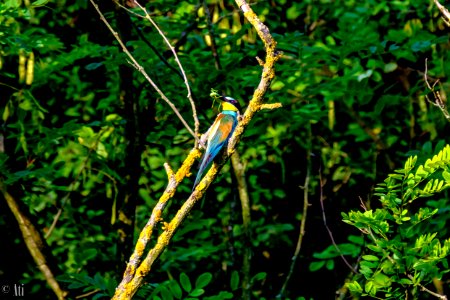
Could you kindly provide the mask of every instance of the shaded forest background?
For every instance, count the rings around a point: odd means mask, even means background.
[[[450,126],[441,111],[425,98],[430,92],[423,78],[427,59],[429,82],[441,81],[436,86],[444,100],[449,89],[448,78],[450,63],[448,29],[433,1],[351,1],[285,1],[254,1],[251,6],[269,28],[284,55],[277,63],[275,79],[266,95],[267,103],[282,102],[283,108],[259,113],[247,129],[238,149],[245,166],[251,204],[252,294],[254,299],[273,299],[279,293],[288,273],[296,246],[303,214],[305,177],[309,177],[308,196],[309,204],[303,245],[285,294],[288,299],[333,299],[339,289],[348,300],[351,296],[344,283],[353,274],[335,251],[324,223],[323,212],[336,243],[341,245],[347,260],[355,267],[364,253],[365,234],[342,221],[341,213],[360,209],[361,200],[370,208],[381,208],[373,188],[396,169],[402,168],[409,155],[432,156],[449,143]],[[167,161],[175,171],[193,146],[194,139],[144,78],[128,62],[117,43],[87,0],[30,1],[6,0],[0,4],[0,111],[2,115],[0,130],[0,177],[3,193],[7,190],[22,207],[45,238],[61,283],[70,293],[70,299],[92,292],[87,298],[105,299],[112,296],[121,277],[135,241],[168,181],[163,165]],[[259,81],[261,69],[255,56],[264,57],[262,44],[233,1],[169,1],[142,1],[175,48],[187,74],[199,116],[201,133],[206,131],[217,113],[209,96],[211,87],[237,99],[245,107]],[[204,288],[202,299],[227,291],[239,299],[242,258],[245,246],[240,205],[233,169],[228,162],[206,195],[177,233],[138,293],[136,299],[176,299],[173,280],[184,286],[187,276],[193,285],[202,274],[210,273],[213,277]],[[182,78],[171,53],[158,33],[147,21],[128,12],[109,1],[101,1],[100,7],[136,58],[193,127],[192,115]],[[3,199],[0,203],[2,241],[0,249],[0,277],[2,282],[24,284],[25,295],[38,299],[55,299],[26,247],[14,216]],[[448,238],[448,193],[424,199],[416,206],[427,205],[439,208],[435,221],[429,222],[429,228],[439,228],[439,238]],[[191,193],[193,175],[181,184],[163,217],[169,219]],[[448,295],[449,276],[445,273],[441,281]],[[425,292],[420,299],[433,298]]]

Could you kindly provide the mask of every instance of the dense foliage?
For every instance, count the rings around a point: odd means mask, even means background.
[[[427,58],[429,79],[446,99],[450,61],[448,30],[432,0],[257,1],[251,6],[269,28],[285,55],[277,64],[277,76],[266,96],[268,103],[281,102],[284,108],[259,113],[247,130],[238,148],[244,163],[251,202],[252,294],[254,299],[270,299],[278,295],[288,273],[300,231],[305,187],[309,203],[305,234],[300,254],[284,296],[290,299],[334,299],[337,290],[345,298],[365,296],[384,298],[433,299],[420,287],[449,294],[448,254],[449,250],[449,161],[450,125],[439,110],[425,98],[429,91],[423,78]],[[18,201],[45,238],[54,260],[57,278],[70,293],[70,298],[92,292],[88,297],[109,298],[120,281],[134,242],[167,184],[165,161],[176,171],[194,144],[194,139],[141,74],[131,67],[122,51],[88,0],[58,1],[5,0],[0,3],[0,112],[2,116],[0,155],[0,178],[2,187]],[[211,108],[210,88],[218,89],[237,99],[245,107],[259,80],[261,69],[255,56],[264,57],[262,44],[232,0],[143,2],[175,48],[187,73],[204,133],[218,112]],[[138,293],[136,299],[240,299],[242,258],[245,245],[240,205],[233,170],[228,163],[203,200],[184,223]],[[180,71],[158,32],[147,21],[115,5],[113,1],[98,1],[101,9],[136,58],[193,127],[192,114]],[[41,299],[55,298],[26,248],[14,217],[3,199],[0,203],[2,239],[0,273],[3,282],[24,284],[26,295]],[[193,175],[180,185],[163,218],[170,219],[192,190]],[[339,250],[333,244],[324,223],[321,200],[328,225]],[[340,258],[344,255],[356,274]]]

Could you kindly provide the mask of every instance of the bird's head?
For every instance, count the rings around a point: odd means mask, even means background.
[[[225,110],[236,111],[240,111],[241,108],[239,102],[233,98],[226,96],[220,96],[219,98],[222,102],[222,109]]]

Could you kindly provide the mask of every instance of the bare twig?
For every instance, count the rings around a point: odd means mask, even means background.
[[[157,30],[169,48],[172,52],[180,70],[183,76],[184,81],[187,91],[187,97],[191,105],[192,110],[193,114],[196,144],[198,140],[197,138],[199,134],[199,121],[197,115],[195,104],[192,98],[192,95],[188,80],[183,67],[179,59],[174,47],[171,45],[169,41],[165,35],[159,27],[150,16],[145,7],[141,6],[138,1],[134,0],[134,2],[144,13],[146,18]]]
[[[178,211],[173,219],[164,226],[163,231],[158,238],[156,244],[148,253],[144,260],[139,264],[147,243],[152,233],[154,227],[161,219],[161,213],[165,206],[165,202],[172,198],[179,182],[185,177],[193,163],[200,153],[198,149],[193,149],[188,157],[185,161],[175,177],[175,181],[170,180],[165,192],[154,209],[148,223],[141,233],[133,254],[128,264],[121,283],[117,288],[113,299],[130,299],[142,284],[144,278],[150,271],[154,263],[167,246],[176,231],[197,202],[202,198],[205,192],[216,177],[218,173],[229,157],[235,150],[236,146],[249,123],[255,114],[260,108],[263,103],[263,97],[274,76],[274,65],[281,56],[281,54],[275,50],[276,44],[268,29],[259,19],[254,13],[245,1],[236,1],[244,13],[244,15],[255,28],[259,35],[263,40],[266,52],[266,58],[260,82],[254,93],[252,98],[241,122],[240,121],[229,142],[228,149],[224,155],[223,159],[217,163],[214,163],[193,192]]]
[[[122,5],[119,1],[115,0],[112,1],[119,7],[125,10],[129,13],[139,18],[145,19],[145,16],[142,15],[137,13],[131,9],[128,8]]]
[[[202,4],[204,9],[206,18],[208,31],[210,38],[211,44],[210,48],[214,58],[215,62],[216,69],[221,69],[220,59],[217,52],[217,48],[215,40],[215,36],[212,24],[211,16],[210,11],[208,7],[208,5],[205,0],[202,0]]]
[[[183,80],[184,80],[182,73],[177,69],[170,64],[167,60],[158,50],[145,36],[142,32],[140,28],[138,28],[138,26],[133,23],[132,24],[141,39],[155,54],[163,63]]]
[[[439,80],[436,80],[431,86],[428,80],[428,69],[427,64],[428,58],[426,58],[425,61],[425,65],[424,80],[428,88],[432,93],[434,97],[434,101],[431,101],[428,96],[428,95],[425,96],[428,102],[433,105],[439,108],[447,120],[450,121],[450,114],[447,109],[446,105],[439,91],[435,91],[435,86],[438,84]]]
[[[438,298],[443,300],[447,300],[447,296],[446,295],[442,295],[434,292],[430,290],[424,286],[419,283],[416,284],[421,288],[421,290],[426,292]],[[414,282],[414,278],[411,274],[407,274],[408,278]]]
[[[106,19],[96,3],[92,0],[89,0],[94,7],[99,15],[101,20],[102,20],[121,46],[123,52],[128,56],[131,61],[130,64],[140,72],[152,86],[166,103],[170,106],[185,127],[198,142],[198,137],[195,133],[190,127],[184,119],[176,107],[166,96],[159,88],[156,84],[146,72],[144,69],[137,61],[127,48],[119,36],[119,34],[114,30],[110,24]]]
[[[306,174],[304,183],[301,187],[303,190],[303,210],[301,218],[299,233],[296,248],[292,257],[289,271],[277,297],[278,298],[283,298],[288,284],[294,272],[294,269],[298,259],[300,253],[305,232],[307,216],[308,208],[310,205],[308,200],[309,198],[309,187],[311,171],[312,164],[311,160],[312,144],[312,140],[311,123],[309,123],[307,127],[308,129],[307,141],[308,147],[307,146],[306,165]]]
[[[100,289],[95,289],[95,290],[87,292],[87,293],[82,294],[75,297],[75,299],[80,299],[88,297],[101,291]]]
[[[324,205],[323,192],[323,187],[324,185],[322,177],[321,169],[319,169],[320,183],[320,201],[322,213],[322,217],[324,224],[325,227],[328,233],[332,243],[344,262],[349,268],[352,272],[356,274],[358,272],[357,271],[347,260],[336,243],[334,239],[333,234],[330,228],[328,227],[327,222]]]
[[[434,0],[434,2],[442,14],[442,19],[447,26],[450,27],[450,13],[444,6],[440,4],[438,0]]]

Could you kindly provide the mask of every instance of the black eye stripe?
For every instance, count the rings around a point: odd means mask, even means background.
[[[233,105],[239,109],[240,109],[240,105],[238,101],[235,99],[231,97],[227,96],[221,96],[221,100],[225,102],[229,103]]]

